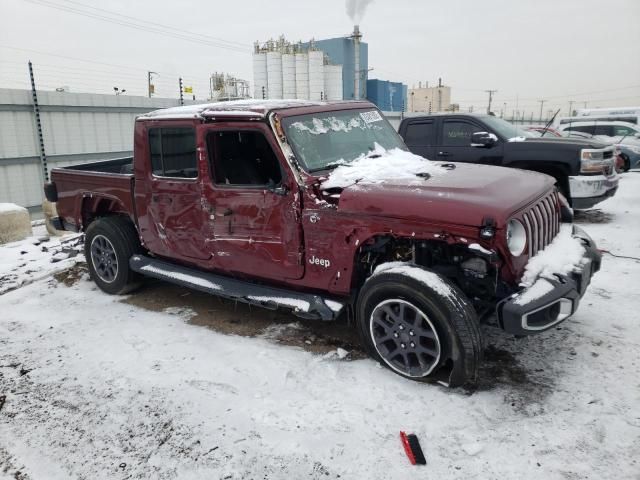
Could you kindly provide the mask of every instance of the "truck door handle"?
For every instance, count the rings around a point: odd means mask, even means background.
[[[450,152],[442,151],[440,153],[439,151],[437,155],[440,156],[444,157],[451,156],[451,154]]]
[[[232,214],[233,213],[231,209],[229,208],[227,208],[223,211],[222,216],[228,216]]]

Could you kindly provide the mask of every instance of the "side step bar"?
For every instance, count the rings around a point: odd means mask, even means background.
[[[275,287],[271,287],[201,271],[178,265],[142,255],[133,255],[129,262],[131,269],[143,275],[155,278],[215,295],[274,310],[281,308],[289,309],[294,315],[308,319],[335,320],[345,306],[345,301],[327,298],[312,294],[303,293]]]

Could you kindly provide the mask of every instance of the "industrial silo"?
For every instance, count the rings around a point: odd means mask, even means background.
[[[270,51],[266,53],[267,61],[267,79],[268,93],[267,97],[271,99],[283,99],[283,86],[282,63],[282,53],[278,51]]]
[[[284,53],[282,56],[282,71],[283,81],[282,85],[283,89],[283,98],[288,99],[296,98],[296,74],[295,55],[291,53]]]
[[[309,79],[309,99],[313,101],[324,100],[324,53],[321,51],[308,51]]]
[[[305,53],[295,53],[295,70],[296,92],[296,98],[307,100],[309,99],[309,72],[308,55]]]
[[[268,90],[267,60],[266,53],[257,52],[253,54],[253,80],[254,92],[253,96],[258,99],[267,98]]]
[[[324,65],[324,99],[332,101],[337,100],[342,100],[343,98],[342,65]]]

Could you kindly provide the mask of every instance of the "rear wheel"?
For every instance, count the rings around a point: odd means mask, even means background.
[[[404,265],[400,267],[391,266],[386,270],[379,271],[367,280],[360,292],[356,308],[358,329],[363,342],[371,356],[396,373],[410,379],[420,381],[438,381],[453,387],[475,382],[482,355],[482,340],[478,322],[475,312],[463,293],[459,289],[442,277],[421,267]]]
[[[87,229],[85,239],[85,255],[91,277],[101,290],[111,294],[125,294],[138,287],[140,283],[140,276],[129,268],[129,259],[135,254],[142,251],[136,229],[128,219],[116,216],[100,218],[92,222]]]

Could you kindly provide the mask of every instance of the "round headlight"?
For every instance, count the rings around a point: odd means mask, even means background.
[[[517,220],[513,219],[508,222],[506,233],[507,246],[513,256],[518,256],[522,254],[526,246],[526,231],[522,223]]]

